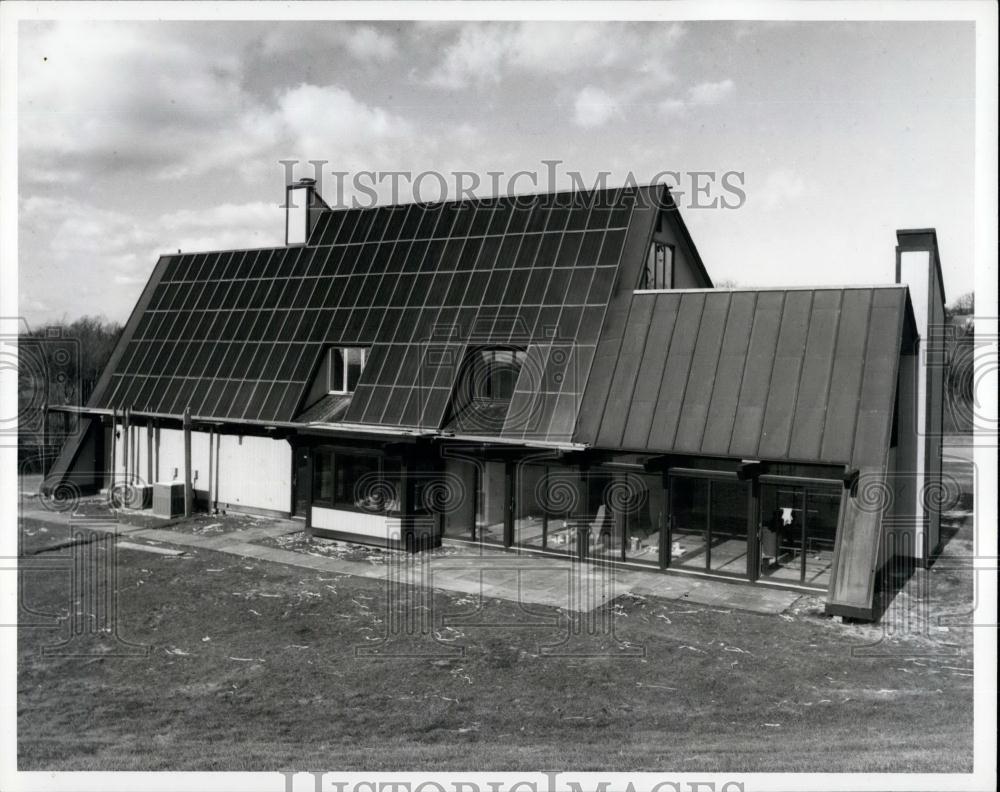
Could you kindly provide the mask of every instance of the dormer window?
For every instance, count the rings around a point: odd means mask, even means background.
[[[645,268],[644,269],[640,281],[639,290],[660,290],[673,288],[673,267],[674,251],[673,246],[660,242],[654,241],[650,247]]]
[[[364,347],[333,347],[328,350],[328,358],[326,362],[327,386],[328,393],[343,394],[353,393],[360,379],[368,354],[368,349]]]
[[[473,399],[500,400],[511,400],[525,354],[525,351],[513,349],[481,349],[476,352],[469,372]]]

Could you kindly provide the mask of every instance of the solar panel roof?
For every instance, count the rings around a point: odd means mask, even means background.
[[[548,436],[552,428],[568,439],[626,246],[647,243],[655,211],[636,210],[640,193],[650,197],[664,188],[654,187],[319,211],[307,246],[166,256],[147,288],[146,305],[94,407],[129,407],[135,411],[177,416],[188,408],[194,416],[268,423],[294,421],[304,407],[302,401],[323,351],[333,345],[369,346],[368,360],[344,419],[353,423],[439,429],[460,364],[470,344],[515,344],[527,349],[533,366],[524,366],[517,388],[518,410],[536,416],[503,429],[514,436]],[[576,374],[563,376],[568,364]]]

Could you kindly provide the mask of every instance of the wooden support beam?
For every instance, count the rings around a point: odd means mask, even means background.
[[[146,454],[147,458],[146,473],[147,479],[145,483],[150,486],[153,482],[154,471],[153,464],[153,425],[151,420],[147,420],[146,427]]]
[[[220,467],[221,451],[221,432],[215,433],[215,458],[214,499],[212,505],[214,511],[218,511],[218,502]]]
[[[186,407],[183,414],[184,467],[184,515],[186,518],[191,516],[193,508],[192,465],[191,438],[191,420],[190,409]]]
[[[41,414],[41,435],[40,440],[41,452],[39,461],[41,470],[43,477],[48,474],[49,467],[48,432],[49,414],[47,396],[42,405]]]
[[[214,449],[214,437],[215,429],[214,425],[210,425],[208,439],[209,450],[208,469],[208,492],[207,499],[209,511],[211,513],[213,501],[213,475]]]
[[[109,497],[114,491],[116,480],[117,433],[118,431],[117,424],[118,418],[117,407],[112,407],[112,415],[111,430],[112,428],[111,443],[110,476],[109,491]]]
[[[129,407],[123,407],[122,412],[122,449],[123,461],[124,483],[127,489],[130,479],[130,452],[129,433],[130,429],[129,424]]]
[[[759,460],[742,460],[737,470],[737,477],[739,481],[745,481],[752,480],[765,471],[764,465]]]

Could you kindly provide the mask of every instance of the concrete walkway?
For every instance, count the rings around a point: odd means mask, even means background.
[[[263,539],[275,539],[304,530],[301,522],[289,520],[266,520],[260,524],[215,535],[194,534],[168,528],[145,527],[116,523],[111,515],[103,523],[87,520],[86,529],[111,532],[128,539],[127,549],[138,550],[135,545],[144,541],[169,547],[207,550],[314,570],[320,572],[408,583],[477,596],[560,608],[584,613],[625,594],[661,597],[704,606],[772,614],[780,613],[801,597],[800,593],[679,574],[634,571],[611,567],[575,563],[567,559],[516,553],[497,549],[472,547],[456,543],[425,553],[386,552],[377,563],[344,559],[319,553],[295,551],[255,543]],[[21,502],[24,516],[64,525],[75,522],[74,515],[54,513],[29,500]]]

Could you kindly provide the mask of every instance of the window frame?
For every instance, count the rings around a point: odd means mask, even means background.
[[[496,401],[509,401],[513,396],[516,387],[518,376],[526,358],[526,351],[512,348],[490,348],[479,353],[486,352],[490,355],[484,386],[484,392],[475,394],[476,398],[486,399]],[[510,393],[499,393],[500,383],[507,380],[512,372],[514,377],[510,383]],[[501,360],[501,355],[509,359]]]
[[[675,274],[675,258],[676,250],[674,245],[666,242],[653,240],[650,244],[640,277],[639,290],[657,291],[662,290],[670,290],[674,288]],[[665,251],[662,273],[655,272],[659,267],[656,261],[656,254],[659,249]],[[666,281],[666,285],[661,285],[661,281]],[[665,255],[668,250],[670,255]],[[652,283],[650,276],[652,272]]]
[[[366,366],[371,347],[355,346],[332,346],[327,349],[326,372],[326,394],[347,395],[354,393],[354,389],[350,387],[349,373],[351,362],[349,353],[353,351],[360,351],[361,366],[358,375],[358,382]],[[336,368],[339,367],[343,385],[341,389],[334,388]],[[337,352],[340,357],[339,366],[335,365]]]
[[[393,517],[401,514],[402,463],[399,459],[365,449],[346,449],[326,446],[314,449],[314,459],[318,461],[322,457],[324,462],[314,463],[312,495],[310,507],[314,507],[372,515]],[[341,468],[341,460],[346,457],[361,457],[373,460],[380,481],[384,481],[388,468],[395,476],[396,491],[395,508],[384,508],[377,510],[362,507],[351,501],[340,501],[337,494],[338,474]],[[319,478],[327,460],[330,468],[331,490],[329,497],[320,497],[321,488]]]
[[[527,360],[527,350],[516,346],[498,345],[500,346],[480,346],[473,350],[466,365],[466,371],[463,375],[468,391],[468,397],[471,401],[484,402],[509,402],[513,397],[521,370]],[[497,395],[497,385],[505,378],[496,376],[496,373],[506,374],[510,369],[515,371],[509,394]],[[497,358],[501,355],[510,355],[510,359],[499,362]],[[477,371],[477,366],[486,366],[481,375]]]

